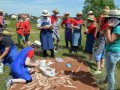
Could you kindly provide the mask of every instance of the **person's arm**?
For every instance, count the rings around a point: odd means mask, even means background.
[[[65,25],[65,21],[64,19],[61,23],[61,26],[64,30],[65,28],[64,23]]]
[[[47,26],[41,26],[42,22],[42,19],[38,19],[37,22],[37,29],[40,30],[47,29]]]
[[[36,67],[40,64],[32,62],[31,63],[31,58],[27,57],[25,63],[26,67],[27,66],[33,67],[32,66]]]
[[[106,36],[107,43],[112,43],[120,36],[117,34],[113,33],[111,34],[112,27],[109,26],[107,31],[106,32],[105,36]]]
[[[8,53],[10,49],[10,47],[6,47],[4,52],[0,55],[0,63],[1,61]]]

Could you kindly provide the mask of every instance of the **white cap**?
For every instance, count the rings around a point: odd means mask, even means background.
[[[93,11],[89,11],[88,14],[93,14]]]
[[[41,42],[37,40],[36,40],[31,44],[39,47],[41,46]]]
[[[43,10],[42,12],[42,16],[49,16],[51,14],[47,11],[49,10]]]

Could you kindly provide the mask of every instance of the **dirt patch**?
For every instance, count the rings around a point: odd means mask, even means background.
[[[20,84],[16,83],[11,86],[10,90],[84,90],[82,89],[87,90],[99,90],[99,88],[90,72],[89,68],[80,60],[75,58],[64,58],[64,62],[55,62],[55,60],[51,59],[47,59],[47,61],[51,61],[55,63],[51,65],[52,68],[56,68],[55,69],[57,75],[54,77],[47,77],[42,74],[42,73],[37,70],[33,70],[34,72],[33,74],[32,72],[33,81],[31,83],[25,84]],[[71,66],[69,69],[66,65],[67,63],[71,64]],[[41,58],[40,60],[42,60]]]

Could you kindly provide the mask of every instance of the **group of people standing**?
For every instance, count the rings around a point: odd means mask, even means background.
[[[93,11],[89,11],[87,14],[86,23],[82,20],[82,13],[78,12],[76,13],[76,17],[74,18],[70,18],[68,12],[64,13],[63,20],[62,20],[56,15],[60,13],[57,9],[53,10],[53,15],[50,16],[50,14],[47,10],[43,10],[41,16],[38,18],[37,23],[37,29],[40,30],[40,42],[38,41],[34,41],[31,45],[29,41],[30,29],[30,24],[26,16],[22,17],[18,17],[18,21],[16,23],[16,29],[18,41],[19,45],[21,45],[21,39],[25,45],[26,42],[28,47],[27,47],[21,50],[22,51],[18,54],[16,45],[13,43],[12,39],[8,36],[3,36],[0,32],[0,50],[1,54],[0,57],[0,61],[6,61],[2,59],[10,59],[12,58],[10,57],[14,57],[12,61],[10,61],[11,67],[11,71],[14,79],[9,79],[7,83],[7,86],[14,82],[28,83],[32,81],[32,79],[27,68],[27,66],[39,66],[36,62],[32,63],[31,62],[33,59],[34,52],[41,46],[41,48],[43,51],[43,57],[47,57],[48,55],[47,50],[50,50],[51,54],[50,57],[54,58],[55,56],[54,49],[58,50],[59,49],[60,35],[59,30],[60,24],[65,30],[64,32],[65,36],[65,40],[66,48],[71,48],[72,52],[73,53],[77,52],[79,45],[81,45],[82,33],[81,35],[82,26],[84,25],[86,29],[84,33],[86,36],[86,41],[85,50],[83,50],[89,54],[89,61],[93,60],[91,59],[94,54],[94,59],[95,59],[97,68],[94,74],[100,74],[101,72],[101,68],[105,67],[104,66],[105,58],[105,51],[106,53],[106,78],[104,82],[104,83],[108,83],[108,90],[113,90],[115,81],[114,74],[115,66],[118,61],[119,61],[120,57],[120,45],[119,47],[120,40],[120,36],[119,38],[120,32],[120,11],[118,10],[109,10],[109,6],[105,6],[101,15],[98,21],[94,15]],[[1,19],[1,16],[0,18],[0,27],[4,27],[4,23]],[[56,48],[54,48],[54,42],[56,39]],[[95,52],[93,54],[93,50],[95,47]],[[0,11],[1,14],[3,12],[1,11]]]
[[[56,56],[54,55],[54,42],[56,39],[56,43],[57,47],[55,49],[59,49],[60,36],[59,29],[60,25],[65,29],[65,33],[64,31],[65,36],[64,39],[65,37],[66,48],[68,48],[70,43],[70,47],[72,50],[72,52],[76,52],[78,48],[78,47],[81,43],[81,30],[82,26],[84,23],[82,19],[82,13],[78,12],[75,19],[73,19],[69,17],[69,13],[68,12],[64,13],[63,20],[59,19],[60,18],[56,15],[60,13],[59,12],[56,8],[54,11],[53,9],[53,15],[51,16],[49,16],[49,12],[47,10],[43,10],[42,13],[41,17],[37,20],[37,26],[39,31],[40,29],[40,37],[41,45],[43,52],[43,57],[47,57],[48,56],[47,54],[47,50],[50,50],[51,52],[51,57],[52,57]]]

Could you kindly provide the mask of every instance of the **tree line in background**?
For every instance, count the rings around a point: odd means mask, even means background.
[[[83,18],[85,19],[87,16],[88,11],[93,11],[95,16],[98,18],[102,12],[104,7],[107,6],[109,6],[110,9],[119,9],[118,6],[115,6],[114,0],[85,0],[83,9],[82,13],[83,11]]]
[[[96,19],[98,19],[103,10],[103,9],[105,6],[109,6],[110,9],[119,9],[120,11],[120,8],[117,6],[115,6],[114,0],[85,0],[83,9],[82,14],[83,12],[83,18],[84,20],[87,16],[88,11],[93,11],[95,16],[98,18]],[[4,17],[6,19],[10,18],[10,16],[7,12],[6,14],[5,12]],[[31,15],[32,18],[30,18],[34,20],[32,21],[37,21],[35,20],[39,17],[33,16]]]

